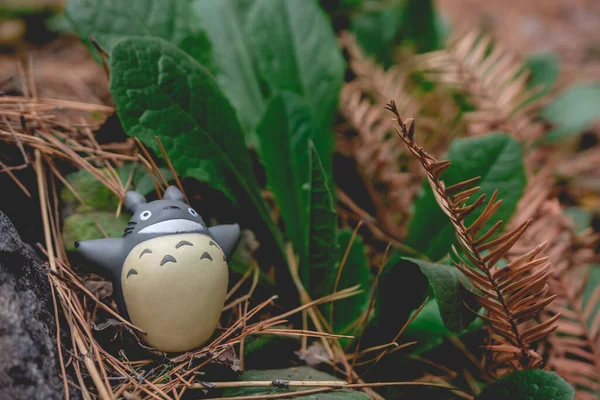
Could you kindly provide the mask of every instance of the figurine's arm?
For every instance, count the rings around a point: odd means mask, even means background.
[[[238,244],[241,237],[240,232],[240,228],[238,224],[232,224],[230,225],[222,225],[211,227],[208,229],[213,238],[215,239],[225,254],[227,261],[233,253]]]
[[[120,270],[123,259],[123,239],[119,238],[105,238],[83,241],[76,241],[75,246],[78,252],[86,259],[102,269],[101,274],[113,276],[116,276]]]

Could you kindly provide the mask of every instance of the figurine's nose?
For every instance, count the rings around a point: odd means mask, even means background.
[[[180,208],[176,206],[170,205],[172,206],[167,206],[163,208],[163,210],[172,209],[176,209],[180,210]]]

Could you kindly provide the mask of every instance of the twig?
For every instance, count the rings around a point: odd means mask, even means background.
[[[347,259],[355,241],[359,230],[363,223],[364,222],[360,221],[359,222],[353,231],[352,235],[339,265],[334,284],[333,288],[332,293],[336,293],[344,266],[345,266]],[[333,326],[334,302],[330,306],[329,324],[332,328]]]
[[[68,378],[66,372],[63,356],[61,341],[60,322],[58,311],[55,289],[53,283],[49,277],[49,284],[51,291],[53,302],[53,306],[55,319],[56,331],[56,336],[59,359],[63,381],[65,397],[65,400],[69,400],[70,397],[69,392]]]
[[[164,185],[165,188],[168,187],[168,183],[152,157],[142,142],[136,137],[135,139],[139,147],[142,151],[147,160],[151,165],[153,170],[156,171],[161,180]]]
[[[11,169],[7,166],[0,160],[0,165],[3,169],[0,172],[6,172],[10,177],[24,193],[27,197],[31,198],[31,195],[27,188],[22,184],[19,180],[11,171]]]
[[[162,155],[166,162],[175,180],[177,186],[181,192],[184,196],[186,203],[190,204],[189,203],[189,201],[185,192],[183,188],[177,173],[172,164],[169,157],[162,144],[158,136],[154,136]]]
[[[380,276],[383,271],[386,262],[391,244],[387,246],[373,286],[373,289],[371,294],[368,308],[362,324],[361,332],[358,338],[355,349],[355,355],[352,364],[352,369],[354,369],[356,361],[358,357],[361,341],[366,329],[369,318],[370,313],[374,307],[375,295],[378,288],[378,284]]]
[[[29,160],[25,151],[23,145],[12,126],[6,117],[7,116],[3,116],[3,119],[6,125],[8,126],[9,130],[13,136],[18,147],[23,157],[25,163],[29,165]]]
[[[98,52],[100,56],[102,65],[107,78],[111,77],[110,76],[110,69],[105,59],[110,57],[108,53],[102,48],[92,35],[90,35],[89,38],[90,41],[94,47]]]

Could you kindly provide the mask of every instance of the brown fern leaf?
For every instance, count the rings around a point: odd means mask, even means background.
[[[406,85],[407,75],[406,68],[398,65],[386,70],[372,59],[363,54],[352,34],[342,31],[338,41],[348,51],[350,68],[356,76],[354,80],[344,85],[341,94],[339,110],[353,132],[350,136],[347,129],[342,129],[337,136],[336,149],[345,156],[355,158],[358,172],[375,206],[375,217],[381,230],[372,229],[375,237],[388,241],[392,238],[400,240],[404,237],[411,203],[418,192],[424,175],[419,168],[414,168],[415,161],[401,144],[395,141],[391,121],[382,108],[389,98],[399,99],[397,104],[406,115],[414,115],[420,111],[420,105],[408,92]],[[439,118],[424,118],[420,119],[423,131],[431,133],[438,130]],[[445,149],[444,142],[436,139],[440,149]],[[387,237],[383,236],[381,231],[388,233]]]
[[[600,324],[600,288],[585,303],[583,299],[583,291],[590,268],[590,264],[599,261],[595,248],[600,241],[600,235],[593,233],[590,228],[576,234],[572,223],[563,213],[559,202],[553,195],[551,190],[553,182],[552,176],[553,164],[531,179],[525,194],[521,200],[511,224],[518,224],[521,220],[533,218],[532,224],[513,249],[517,255],[535,243],[542,241],[548,242],[547,254],[555,269],[554,273],[549,281],[550,292],[557,295],[557,299],[544,310],[546,317],[551,318],[559,314],[557,330],[548,338],[550,349],[547,364],[576,388],[578,399],[599,399],[600,387],[600,335],[598,331]]]
[[[587,302],[583,300],[584,288],[586,281],[585,276],[578,276],[569,275],[559,279],[554,283],[553,288],[558,295],[557,301],[548,308],[549,313],[560,314],[557,332],[549,338],[552,350],[548,365],[576,388],[578,399],[600,399],[600,286],[595,289]]]
[[[539,256],[546,244],[538,245],[502,268],[497,265],[500,260],[507,257],[511,249],[524,233],[532,221],[527,220],[515,228],[492,240],[501,225],[500,221],[484,233],[484,228],[500,205],[496,191],[490,198],[479,217],[467,227],[465,219],[486,202],[484,194],[469,204],[469,199],[479,191],[477,187],[471,188],[474,178],[447,188],[440,177],[450,165],[450,161],[440,161],[429,155],[412,140],[414,122],[402,120],[393,100],[387,108],[395,114],[398,124],[395,128],[399,136],[426,171],[428,180],[439,205],[449,218],[454,227],[461,247],[467,260],[463,258],[454,247],[455,265],[478,290],[471,292],[486,311],[480,318],[486,321],[492,333],[493,343],[487,348],[498,355],[497,360],[505,367],[503,371],[542,367],[542,359],[531,346],[556,330],[558,315],[523,330],[523,325],[539,315],[542,310],[553,301],[556,295],[548,295],[548,278],[552,271],[548,258]]]
[[[429,78],[447,85],[469,95],[477,110],[465,114],[464,118],[468,123],[471,135],[478,135],[497,130],[502,130],[510,133],[520,141],[530,142],[540,137],[544,132],[544,127],[533,118],[532,112],[543,99],[526,103],[539,93],[539,89],[528,89],[526,83],[529,75],[522,71],[523,63],[496,43],[492,48],[492,39],[474,31],[452,37],[445,49],[421,55],[415,58],[415,68],[426,74]]]
[[[385,105],[391,97],[396,99],[398,108],[408,115],[414,115],[419,111],[420,106],[414,98],[408,95],[406,90],[407,84],[407,69],[397,64],[386,71],[381,65],[376,63],[374,59],[366,57],[362,52],[354,36],[350,33],[345,31],[340,33],[339,40],[340,45],[347,50],[349,57],[349,67],[356,76],[354,84],[360,86],[364,93],[370,95],[374,100],[375,104]]]
[[[356,162],[357,170],[375,206],[376,217],[384,230],[396,238],[403,238],[411,202],[418,192],[421,181],[423,177],[400,171],[408,169],[406,163],[400,156],[407,151],[392,137],[392,122],[385,114],[384,110],[371,104],[364,94],[360,86],[353,82],[344,86],[341,93],[340,112],[350,124],[356,133],[354,137],[338,137],[338,143],[337,147],[344,155],[353,157]],[[412,161],[409,157],[407,161]]]

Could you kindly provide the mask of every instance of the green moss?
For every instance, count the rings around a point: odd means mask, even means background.
[[[78,240],[80,241],[100,238],[104,237],[94,222],[94,217],[109,237],[120,237],[122,234],[129,220],[129,216],[122,214],[118,219],[115,215],[114,211],[96,211],[84,214],[80,213],[74,214],[66,218],[64,222],[62,236],[67,251],[75,251],[74,242]]]
[[[119,200],[117,196],[93,175],[87,171],[83,170],[68,175],[67,180],[76,192],[83,198],[90,209],[112,211],[116,210]],[[82,212],[86,211],[86,207],[81,205],[69,189],[65,187],[61,193],[61,198],[65,204],[72,204],[78,211]],[[103,173],[106,174],[104,170],[99,170]]]

